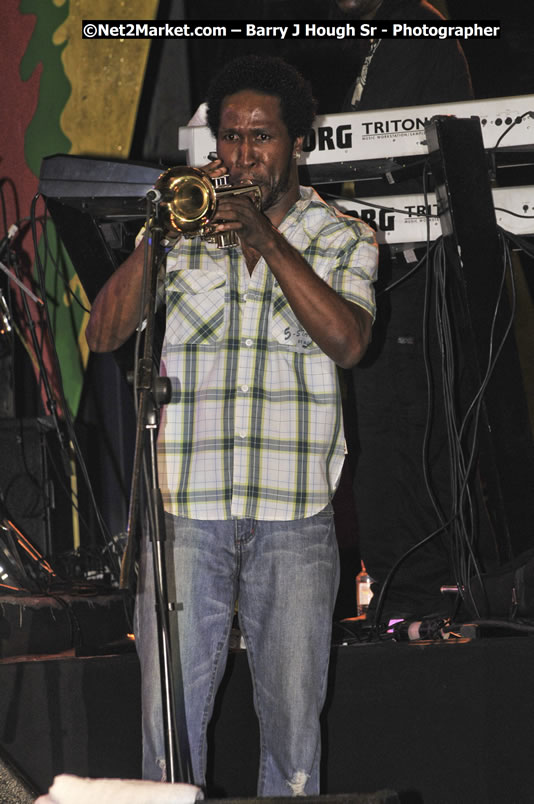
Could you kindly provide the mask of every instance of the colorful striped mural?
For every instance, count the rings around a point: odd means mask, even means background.
[[[155,19],[159,0],[2,0],[3,19],[0,28],[0,106],[2,118],[0,146],[0,178],[2,189],[3,214],[1,238],[12,223],[18,222],[21,227],[16,243],[25,271],[25,281],[39,294],[34,249],[28,220],[37,189],[41,160],[48,155],[65,153],[128,158],[130,149],[150,44],[149,40],[83,40],[81,34],[82,19]],[[48,305],[67,403],[74,416],[77,412],[88,355],[84,334],[90,306],[75,271],[55,234],[53,224],[48,221],[46,242],[41,227],[38,231],[40,256],[43,261]],[[17,325],[28,346],[30,341],[19,292],[15,287]],[[46,364],[49,368],[55,397],[59,382],[51,367],[51,348],[45,348]],[[45,209],[42,199],[35,204],[36,216],[43,217]],[[32,317],[39,321],[38,308],[29,300]]]

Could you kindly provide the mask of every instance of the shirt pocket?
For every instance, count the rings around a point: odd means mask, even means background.
[[[319,352],[319,348],[299,321],[279,288],[275,286],[273,290],[273,301],[271,309],[270,330],[272,339],[279,344],[294,352],[305,353]]]
[[[226,320],[226,307],[225,303],[227,280],[226,271],[219,269],[182,269],[167,273],[166,288],[167,321],[166,336],[168,342],[176,344],[209,344],[219,341],[225,332]]]

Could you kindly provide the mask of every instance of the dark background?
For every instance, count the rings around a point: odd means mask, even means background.
[[[354,40],[233,40],[160,41],[152,43],[138,125],[131,157],[171,161],[184,158],[177,151],[177,127],[185,124],[202,100],[214,70],[233,57],[251,52],[280,55],[296,65],[311,82],[317,99],[319,113],[338,112],[351,77],[355,77],[361,56],[359,43]],[[534,19],[527,4],[519,0],[502,3],[491,0],[449,0],[435,6],[447,9],[450,19],[483,21],[496,20],[502,24],[502,34],[499,40],[469,40],[462,44],[470,67],[476,98],[488,98],[529,94],[534,92],[534,59],[531,54],[534,37]],[[248,19],[268,22],[275,20],[329,20],[336,14],[334,0],[234,0],[222,3],[217,0],[161,0],[158,13],[159,19],[188,19],[210,22]]]
[[[361,44],[353,40],[232,40],[152,40],[130,159],[170,165],[186,162],[186,154],[178,151],[178,128],[186,124],[197,107],[204,99],[206,89],[215,70],[236,55],[255,53],[280,55],[296,65],[312,83],[320,113],[338,112],[348,86],[358,71],[361,58]],[[135,421],[131,392],[113,355],[90,355],[80,409],[77,417],[94,491],[111,534],[121,534],[126,528],[135,432]],[[501,22],[502,34],[499,40],[466,41],[464,49],[470,68],[476,98],[487,98],[534,94],[534,62],[531,51],[534,38],[534,22],[525,3],[515,0],[503,4],[490,0],[448,0],[446,6],[450,19]],[[333,20],[335,12],[332,0],[227,0],[161,0],[158,12],[159,20],[199,20],[207,23],[246,19],[259,22],[304,20],[311,21]],[[82,543],[92,546],[99,542],[98,529],[93,513],[88,509],[87,523],[82,526]],[[38,415],[25,400],[21,416]],[[354,517],[353,507],[349,505],[345,517]],[[20,383],[19,387],[32,387],[29,378],[27,383]]]

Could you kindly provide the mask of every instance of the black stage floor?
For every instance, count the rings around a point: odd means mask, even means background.
[[[431,804],[525,804],[534,800],[534,639],[523,635],[430,643],[376,643],[333,647],[327,704],[324,712],[323,793],[329,794],[395,789],[404,802]],[[135,778],[140,774],[140,725],[139,670],[134,651],[82,657],[67,647],[58,655],[15,655],[7,648],[17,637],[13,612],[17,611],[22,625],[33,603],[0,600],[0,646],[0,751],[38,791],[45,791],[57,773],[67,772],[85,776]],[[210,732],[209,797],[254,797],[258,731],[251,701],[252,693],[245,651],[232,652]],[[97,632],[99,620],[110,622],[110,602],[96,599],[91,604]]]

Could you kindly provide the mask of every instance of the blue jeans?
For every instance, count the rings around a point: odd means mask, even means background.
[[[175,575],[177,601],[183,603],[183,610],[177,612],[188,736],[195,784],[205,786],[206,734],[217,690],[224,673],[236,599],[240,626],[246,644],[254,691],[254,703],[260,726],[260,760],[258,790],[260,796],[319,794],[320,716],[326,693],[333,611],[339,579],[339,561],[331,507],[312,517],[288,522],[255,521],[244,519],[224,521],[189,520],[166,514],[166,533]],[[143,777],[149,779],[164,779],[165,760],[157,638],[154,603],[151,546],[145,543],[142,548],[136,618],[136,642],[142,673],[143,751]]]

